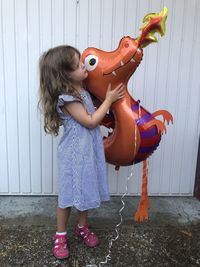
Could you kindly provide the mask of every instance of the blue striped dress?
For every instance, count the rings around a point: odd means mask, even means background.
[[[63,127],[63,134],[58,145],[57,151],[58,161],[58,182],[59,180],[58,205],[61,208],[71,207],[73,206],[82,211],[99,207],[102,200],[103,201],[107,201],[110,199],[109,195],[108,182],[102,136],[101,137],[100,125],[93,129],[90,129],[83,126],[70,115],[65,114],[61,109],[65,102],[80,101],[78,98],[70,95],[60,95],[57,104],[57,111],[61,119]],[[81,94],[86,109],[89,114],[93,113],[95,110],[92,100],[88,91],[82,89]]]

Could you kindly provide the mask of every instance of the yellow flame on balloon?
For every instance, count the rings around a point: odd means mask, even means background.
[[[140,29],[142,31],[141,35],[137,38],[138,42],[138,44],[142,47],[144,47],[153,42],[157,42],[157,38],[153,35],[157,32],[162,36],[165,34],[166,28],[166,21],[168,13],[168,7],[167,9],[166,5],[160,13],[150,13],[146,15],[143,19],[143,24]],[[159,22],[155,20],[158,19],[160,18]]]

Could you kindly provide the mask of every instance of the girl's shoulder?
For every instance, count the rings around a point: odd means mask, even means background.
[[[62,99],[79,99],[79,98],[73,95],[67,94],[62,94],[57,98]],[[79,92],[80,95],[90,95],[88,91],[88,90],[83,87]]]
[[[81,101],[78,97],[72,95],[66,94],[61,94],[63,95],[59,95],[58,100],[58,105],[64,105],[65,102],[69,102],[76,101],[82,102]]]
[[[77,96],[67,94],[63,94],[59,95],[57,103],[57,110],[61,112],[60,107],[64,106],[66,102],[79,102],[85,106],[87,101],[86,99],[90,96],[87,90],[83,89],[79,92],[80,94],[80,98]]]

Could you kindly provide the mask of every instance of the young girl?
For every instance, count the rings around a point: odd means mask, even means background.
[[[75,230],[75,235],[81,239],[88,247],[93,247],[99,245],[99,239],[89,228],[87,222],[88,210],[96,208],[100,206],[101,201],[108,201],[109,197],[108,182],[106,172],[106,168],[104,150],[99,124],[106,114],[112,103],[120,99],[124,96],[124,86],[121,84],[112,90],[109,84],[104,102],[95,111],[89,92],[84,89],[83,85],[83,81],[88,75],[87,71],[84,65],[80,60],[80,53],[76,48],[69,46],[59,46],[46,51],[40,59],[40,102],[44,115],[44,128],[45,132],[57,136],[58,134],[60,125],[63,125],[64,129],[63,135],[58,145],[58,172],[59,186],[57,216],[57,231],[54,237],[54,244],[53,253],[55,257],[61,259],[69,257],[68,238],[66,231],[71,209],[74,206],[77,210],[78,215]]]

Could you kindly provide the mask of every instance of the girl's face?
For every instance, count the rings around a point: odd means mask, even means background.
[[[81,62],[78,54],[75,54],[75,67],[76,69],[74,71],[70,72],[70,77],[73,82],[78,83],[82,81],[86,78],[87,78],[88,74],[84,64]]]

